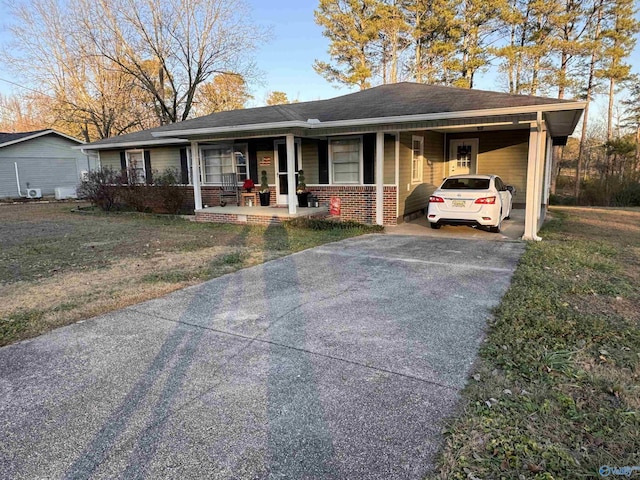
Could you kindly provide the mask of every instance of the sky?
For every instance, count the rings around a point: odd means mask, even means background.
[[[268,41],[261,45],[255,54],[260,79],[258,84],[252,85],[253,99],[248,106],[264,105],[266,97],[270,91],[284,91],[290,100],[306,101],[329,98],[356,91],[345,87],[336,88],[313,70],[314,59],[329,61],[329,57],[327,53],[328,41],[322,34],[322,28],[315,24],[314,12],[318,4],[317,0],[246,0],[253,13],[253,21],[271,28],[272,33]],[[476,88],[488,90],[502,90],[495,77],[495,73],[479,75],[476,82]],[[5,81],[14,77],[4,69],[0,62],[0,94],[18,93],[19,88]],[[0,42],[5,43],[9,37],[5,27],[7,12],[6,3],[0,1]],[[640,40],[630,60],[635,72],[640,74]]]

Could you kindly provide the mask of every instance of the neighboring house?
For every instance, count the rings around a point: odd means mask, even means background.
[[[0,133],[0,198],[14,198],[27,195],[27,189],[33,189],[32,195],[36,197],[36,190],[42,195],[54,195],[55,188],[66,188],[75,190],[80,180],[81,172],[95,168],[95,159],[92,163],[86,154],[79,150],[71,149],[84,143],[74,138],[51,129],[37,131],[14,133]]]
[[[446,175],[466,173],[495,173],[517,188],[516,206],[526,207],[525,238],[535,238],[543,219],[549,193],[551,145],[564,145],[581,117],[585,103],[580,102],[411,83],[400,83],[381,86],[331,99],[223,112],[89,144],[82,148],[99,152],[101,165],[121,170],[136,164],[140,177],[149,179],[150,171],[173,167],[181,172],[182,181],[193,190],[196,217],[201,220],[208,218],[204,206],[216,206],[222,173],[237,172],[240,182],[248,176],[258,183],[261,170],[266,170],[271,188],[271,203],[288,207],[290,214],[297,210],[295,195],[287,195],[295,189],[297,169],[304,169],[307,187],[325,204],[332,196],[342,199],[341,218],[392,226],[427,207],[429,195]]]

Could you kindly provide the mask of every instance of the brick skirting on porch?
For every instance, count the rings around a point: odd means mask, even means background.
[[[339,197],[341,200],[341,209],[340,220],[351,220],[367,224],[376,224],[376,186],[337,186],[333,185],[319,186],[316,185],[308,187],[313,195],[317,196],[321,205],[328,205],[331,197]],[[383,191],[384,199],[384,204],[383,221],[384,225],[397,225],[396,207],[397,195],[395,186],[385,186]]]
[[[320,205],[328,206],[332,197],[339,197],[341,201],[341,209],[340,220],[350,220],[367,224],[376,224],[376,189],[375,185],[358,186],[314,185],[309,187],[309,191],[318,198]],[[197,221],[229,223],[271,224],[280,222],[279,218],[272,219],[268,216],[256,216],[248,215],[247,221],[230,218],[228,214],[197,213]],[[384,200],[383,219],[384,225],[397,225],[396,208],[397,195],[395,186],[384,186],[383,194]],[[216,186],[201,186],[202,203],[204,207],[220,207],[220,188]],[[195,208],[192,186],[184,186],[186,193],[185,207],[191,211]],[[152,199],[153,195],[143,195],[149,208],[159,208]],[[274,206],[276,202],[276,193],[274,187],[270,191],[270,205]],[[152,185],[144,188],[154,188]]]

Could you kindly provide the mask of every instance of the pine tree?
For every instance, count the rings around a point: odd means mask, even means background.
[[[453,68],[455,64],[457,48],[461,35],[460,25],[456,13],[461,0],[409,0],[404,2],[403,7],[405,17],[410,29],[414,48],[414,59],[409,69],[417,82],[431,84],[451,84],[453,80]]]
[[[601,27],[605,0],[594,0],[591,9],[590,20],[585,44],[589,57],[587,79],[584,91],[584,97],[586,104],[583,115],[583,119],[580,143],[576,169],[576,177],[574,194],[577,201],[579,199],[586,148],[590,104],[597,86],[596,69],[602,57],[602,44]]]
[[[605,43],[605,48],[603,54],[604,65],[598,72],[599,76],[609,81],[609,98],[607,120],[607,139],[611,140],[613,136],[613,110],[615,101],[616,85],[629,78],[630,70],[630,65],[624,61],[630,54],[636,42],[635,34],[640,30],[640,22],[634,18],[636,12],[634,0],[611,0],[606,3],[604,14],[604,27],[602,33],[602,37]]]
[[[502,11],[507,8],[506,0],[496,0],[492,1],[482,0],[461,0],[458,12],[458,23],[461,33],[458,45],[458,56],[454,66],[457,78],[453,82],[454,86],[469,88],[473,88],[475,73],[488,65],[489,59],[490,47],[501,27],[499,20]]]
[[[319,7],[314,13],[316,23],[324,28],[323,35],[329,39],[330,43],[328,52],[333,63],[316,60],[313,66],[316,71],[330,82],[351,86],[357,86],[361,89],[365,89],[371,86],[371,81],[377,66],[375,53],[379,52],[380,10],[382,4],[380,0],[320,0]]]

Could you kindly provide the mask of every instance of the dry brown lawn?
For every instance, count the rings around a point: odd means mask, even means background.
[[[79,205],[74,203],[38,203],[14,205],[0,204],[0,336],[0,345],[37,335],[56,327],[140,302],[230,272],[324,243],[363,233],[361,229],[315,231],[290,227],[271,227],[199,224],[175,217],[125,213],[113,214],[72,212]]]

